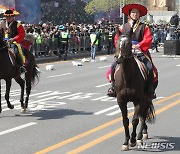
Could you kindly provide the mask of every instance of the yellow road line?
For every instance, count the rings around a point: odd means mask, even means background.
[[[98,144],[99,143],[104,141],[124,131],[124,127],[121,127],[121,128],[114,131],[103,136],[88,143],[84,145],[69,152],[67,153],[70,154],[76,154],[85,150],[86,150],[91,147]],[[174,102],[156,111],[156,115],[157,115],[165,111],[174,106],[178,104],[180,104],[180,100],[178,100]],[[132,127],[132,125],[131,123],[129,127]]]
[[[122,118],[123,117],[118,118],[109,122],[99,126],[83,133],[68,139],[58,143],[54,145],[44,149],[40,151],[35,153],[36,154],[43,154],[51,151],[61,147],[72,142],[77,140],[81,138],[96,132],[107,127],[119,122],[120,120],[121,122]],[[162,99],[163,100],[160,100],[154,103],[154,104],[158,104],[168,100],[177,96],[180,95],[180,93],[175,93],[177,94],[172,95]],[[132,116],[134,113],[135,112],[130,112],[128,115],[128,117]]]
[[[154,104],[159,104],[170,99],[175,97],[180,96],[180,91],[179,93],[175,93],[175,94],[164,98],[160,100],[155,102]]]

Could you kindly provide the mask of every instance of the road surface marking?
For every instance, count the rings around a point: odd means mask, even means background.
[[[47,97],[54,95],[60,95],[65,94],[69,94],[71,92],[63,92],[53,91],[55,92],[51,92],[51,93],[39,96],[38,97],[38,98]]]
[[[33,94],[30,94],[30,97],[39,95],[44,94],[51,93],[53,91],[46,91],[42,92]]]
[[[111,116],[122,112],[121,111],[120,109],[117,110],[108,114],[105,115]],[[128,111],[134,109],[134,107],[131,107],[126,109],[128,109]]]
[[[176,93],[175,94],[164,98],[160,100],[155,102],[155,104],[159,104],[170,99],[175,97],[180,96],[180,92]]]
[[[103,85],[94,86],[97,88],[103,87],[111,84],[109,83],[105,83],[107,84],[101,84]]]
[[[58,96],[58,99],[62,99],[67,98],[74,96],[76,96],[82,94],[81,92],[77,93],[76,93],[64,96]]]
[[[54,150],[59,148],[72,142],[84,137],[94,133],[105,128],[117,123],[121,121],[122,121],[122,117],[118,118],[104,124],[92,129],[78,135],[63,141],[58,143],[54,145],[44,149],[40,151],[35,153],[36,154],[42,154],[47,153]],[[180,95],[180,93],[177,93],[171,96],[169,96],[159,101],[153,103],[155,104],[159,104],[170,99],[179,95]],[[128,117],[132,116],[134,113],[135,112],[130,112],[129,114],[128,112]],[[167,111],[168,108],[166,107],[168,106],[164,107],[161,109],[166,108]],[[159,114],[158,112],[160,111],[158,109],[156,112]]]
[[[99,115],[106,112],[116,108],[120,108],[119,107],[118,105],[115,105],[113,106],[100,111],[94,113],[94,115]]]
[[[124,131],[124,127],[121,127],[121,128],[114,131],[103,136],[88,143],[73,150],[67,153],[68,154],[76,154],[88,149],[93,146],[98,144],[116,135]],[[156,111],[156,115],[157,115],[179,104],[180,104],[180,100],[178,100],[174,102],[168,105],[167,105]],[[130,129],[132,126],[132,122],[129,126]]]
[[[104,68],[108,68],[112,65],[105,65],[107,66],[97,67],[100,69]]]
[[[73,73],[67,73],[63,74],[51,76],[45,77],[48,78],[61,77],[62,76],[71,75]]]
[[[32,122],[22,125],[21,125],[17,127],[16,127],[3,131],[0,132],[0,135],[2,135],[16,131],[30,126],[37,124],[38,123]]]
[[[19,100],[15,100],[10,103],[14,105],[17,105],[17,106],[15,106],[15,109],[19,109],[20,106],[20,101]],[[2,109],[4,113],[4,111],[12,110],[8,108],[4,108],[4,109]],[[2,106],[5,106],[6,105],[6,107],[7,107],[7,104],[4,105]],[[19,104],[19,105],[18,104]]]
[[[117,99],[113,97],[106,96],[102,96],[97,98],[92,99],[92,101],[98,101],[96,100],[105,101],[117,101]]]
[[[179,65],[175,65],[178,67],[180,67],[180,63]]]

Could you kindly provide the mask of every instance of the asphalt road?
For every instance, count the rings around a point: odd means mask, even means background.
[[[113,60],[113,56],[107,56],[107,60],[102,62],[98,56],[95,63],[89,62],[83,63],[83,66],[73,66],[72,61],[62,61],[45,64],[38,64],[41,71],[41,75],[39,83],[32,89],[29,105],[29,112],[26,114],[20,114],[19,91],[20,89],[17,84],[13,82],[11,93],[11,102],[15,105],[15,109],[9,110],[7,107],[3,96],[2,101],[3,111],[0,116],[0,154],[23,154],[42,153],[59,154],[70,153],[99,154],[114,154],[123,153],[120,151],[124,138],[124,134],[121,114],[117,105],[116,99],[105,96],[110,85],[105,77],[106,70],[111,64]],[[127,153],[148,153],[165,152],[170,154],[175,153],[179,153],[180,149],[180,117],[179,113],[180,107],[180,57],[164,56],[161,52],[152,54],[153,60],[159,71],[159,85],[156,92],[158,97],[154,102],[156,113],[156,120],[155,124],[149,124],[149,139],[144,142],[142,147],[131,148]],[[128,108],[129,109],[130,121],[132,117],[133,106],[130,102]],[[46,70],[47,65],[53,65],[54,70]],[[4,97],[5,86],[2,81],[2,92]],[[80,59],[75,61],[81,62]]]

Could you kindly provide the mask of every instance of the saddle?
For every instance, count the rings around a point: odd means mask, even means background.
[[[148,75],[148,71],[144,63],[139,60],[135,55],[134,58],[138,66],[142,76],[145,81],[147,80]],[[116,75],[118,70],[120,69],[120,65],[117,65],[115,70],[114,77],[114,79]]]

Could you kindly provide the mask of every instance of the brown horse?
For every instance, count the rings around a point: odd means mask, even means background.
[[[125,131],[125,141],[123,145],[121,150],[128,150],[129,148],[129,143],[131,147],[135,146],[139,141],[141,145],[142,143],[143,134],[147,134],[147,129],[146,120],[147,120],[152,123],[155,117],[155,112],[154,107],[152,103],[152,101],[148,101],[146,91],[146,83],[142,76],[135,59],[132,53],[132,46],[131,39],[126,35],[122,35],[121,37],[120,35],[118,42],[117,41],[116,55],[119,55],[118,61],[119,65],[118,69],[116,70],[115,79],[115,89],[116,91],[118,104],[122,113],[123,120],[123,124]],[[133,102],[134,106],[134,114],[132,119],[132,123],[133,129],[131,136],[130,137],[129,130],[129,122],[127,108],[127,103],[129,102]],[[139,122],[139,118],[141,120],[141,124],[140,131],[137,138],[137,142],[136,139],[136,129]]]
[[[29,63],[28,64],[26,67],[27,72],[26,72],[25,76],[25,80],[24,80],[21,78],[19,70],[13,56],[9,53],[8,48],[6,42],[2,39],[4,38],[0,37],[0,80],[3,79],[5,80],[6,84],[6,90],[5,97],[7,104],[7,106],[11,109],[15,108],[13,107],[15,106],[11,104],[9,100],[9,96],[12,80],[13,77],[20,86],[21,88],[21,92],[20,99],[22,111],[24,111],[25,112],[28,106],[29,96],[31,91],[32,85],[37,81],[35,80],[39,80],[39,74],[37,69],[36,68],[35,58],[34,58],[33,54],[26,50],[24,52],[25,56]],[[0,87],[0,112],[2,111],[1,104],[1,84]],[[24,100],[24,94],[25,84],[26,86],[26,94],[25,103]]]

